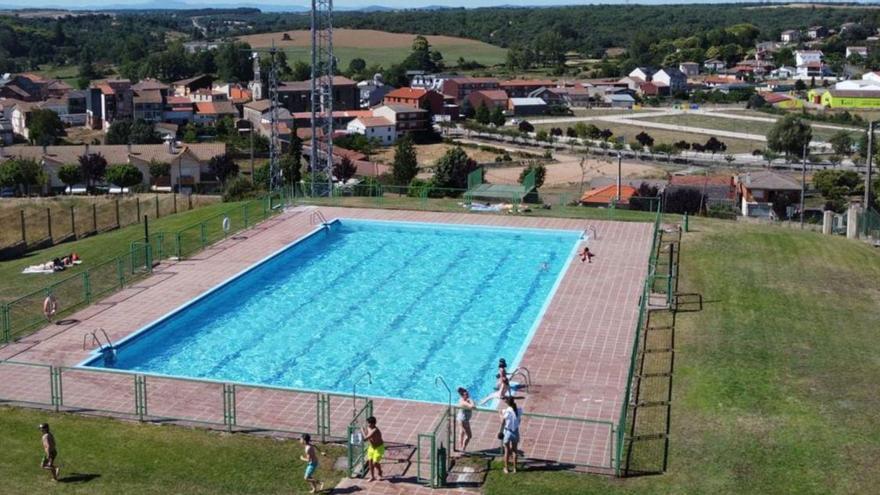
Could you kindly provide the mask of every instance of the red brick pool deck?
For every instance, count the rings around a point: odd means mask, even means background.
[[[596,466],[600,471],[611,468],[613,449],[611,423],[617,423],[624,392],[642,285],[645,278],[653,224],[553,218],[323,207],[319,209],[327,219],[354,218],[577,230],[594,227],[598,235],[588,243],[596,256],[590,264],[574,260],[568,268],[520,364],[530,370],[533,384],[520,403],[525,412],[606,422],[602,424],[534,417],[524,419],[521,447],[529,458]],[[180,262],[164,262],[153,270],[155,274],[72,315],[73,325],[51,325],[0,350],[0,359],[59,367],[72,367],[87,358],[91,350],[83,350],[84,334],[104,328],[115,343],[315,229],[310,222],[312,207],[293,208],[251,229]],[[318,409],[317,394],[236,385],[236,423],[238,427],[300,432],[314,431]],[[145,384],[148,400],[147,416],[223,425],[223,384],[148,377]],[[133,374],[62,369],[64,408],[101,409],[123,417],[135,417]],[[444,412],[443,406],[402,400],[374,399],[374,411],[389,443],[415,445],[419,433],[429,432]],[[0,399],[48,404],[51,396],[48,367],[6,364],[0,365]],[[498,417],[492,412],[478,412],[472,421],[474,436],[469,450],[497,450]],[[351,396],[329,395],[330,436],[343,439],[353,411]],[[391,483],[369,484],[370,493],[405,493]],[[367,488],[363,481],[343,481],[343,485],[357,484],[361,490]],[[415,477],[415,454],[408,474]],[[408,484],[405,494],[417,489]]]

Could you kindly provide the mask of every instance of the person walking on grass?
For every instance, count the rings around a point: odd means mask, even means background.
[[[507,406],[501,413],[501,434],[504,452],[504,473],[510,473],[509,464],[512,456],[513,465],[512,470],[513,474],[517,472],[519,434],[520,420],[522,411],[516,404],[512,397],[508,397],[504,399]]]
[[[375,471],[378,471],[380,481],[383,476],[381,462],[385,452],[385,446],[383,440],[381,431],[376,426],[377,421],[375,417],[371,416],[367,418],[367,426],[362,428],[363,440],[368,442],[366,453],[367,462],[370,473],[370,481],[376,481]]]
[[[323,490],[324,486],[324,483],[319,481],[314,475],[318,465],[318,458],[316,449],[311,443],[311,438],[309,434],[303,434],[301,438],[301,442],[304,446],[304,455],[299,459],[308,463],[305,470],[305,479],[309,484],[311,486],[310,493],[316,493]]]
[[[58,481],[58,475],[61,468],[55,465],[55,460],[57,456],[56,442],[54,436],[50,431],[49,423],[43,423],[38,426],[42,434],[41,438],[44,455],[41,462],[41,468],[44,469],[49,470],[54,481]]]
[[[474,401],[470,396],[468,390],[460,386],[457,390],[460,396],[459,404],[458,405],[459,409],[456,415],[456,418],[461,426],[460,445],[460,450],[464,452],[472,436],[470,421],[473,411],[477,407]]]

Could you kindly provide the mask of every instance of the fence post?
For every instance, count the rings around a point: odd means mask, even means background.
[[[188,210],[192,210],[193,209],[192,202],[192,194],[189,194],[187,195],[188,199]]]
[[[24,209],[20,210],[20,225],[22,242],[27,243],[26,237],[26,233],[25,214]]]
[[[84,293],[84,297],[86,304],[91,304],[91,295],[90,278],[89,271],[87,270],[82,273],[83,285]]]
[[[49,239],[53,239],[52,231],[51,212],[51,208],[46,208],[47,214],[47,225],[48,235]]]
[[[156,214],[156,218],[159,218],[160,216],[160,211],[159,196],[158,193],[155,197],[155,204]]]
[[[200,237],[202,248],[206,247],[207,241],[206,224],[207,223],[203,222],[200,225]]]
[[[136,201],[137,218],[137,222],[140,223],[141,215],[141,211],[139,197],[135,197]]]
[[[121,228],[120,215],[119,200],[118,197],[115,201],[115,213],[117,229]]]
[[[227,428],[231,433],[232,427],[236,425],[236,389],[234,384],[223,383],[223,393],[224,423]]]
[[[120,256],[117,260],[117,273],[120,290],[124,285],[124,272],[123,261]]]
[[[3,335],[3,339],[4,343],[8,343],[11,337],[11,333],[9,313],[9,305],[5,302],[0,308],[0,325],[2,325]]]
[[[179,262],[181,258],[181,236],[180,232],[177,232],[175,236],[176,238],[175,244],[176,254],[176,258],[177,258]]]
[[[74,206],[70,206],[71,229],[74,238],[76,238],[75,214]]]
[[[243,217],[244,229],[247,229],[248,225],[248,220],[247,203],[245,203],[242,207],[243,213]]]
[[[50,402],[56,412],[58,412],[62,403],[60,376],[60,370],[54,366],[50,365],[49,367],[50,389]]]
[[[145,375],[134,375],[135,409],[135,413],[138,417],[139,421],[144,421],[144,417],[148,415],[147,402],[146,379]]]
[[[177,206],[177,202],[176,198],[177,194],[176,193],[172,193],[173,195],[173,210],[175,214],[178,213]]]
[[[96,203],[92,204],[93,227],[93,231],[96,232],[98,231],[97,224],[97,218]]]

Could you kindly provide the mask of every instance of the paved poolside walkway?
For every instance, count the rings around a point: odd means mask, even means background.
[[[596,256],[590,265],[576,260],[569,267],[520,365],[530,369],[534,386],[521,403],[526,412],[588,419],[616,423],[620,411],[638,311],[639,295],[645,277],[652,232],[652,224],[475,214],[321,207],[321,211],[328,220],[340,217],[521,227],[583,230],[591,224],[599,234],[589,245]],[[241,234],[242,238],[225,240],[185,261],[161,264],[150,277],[69,317],[79,322],[68,326],[49,326],[13,344],[0,348],[0,359],[68,367],[76,365],[90,354],[83,347],[84,334],[103,327],[116,342],[313,230],[308,206],[287,211]],[[608,467],[613,454],[610,426],[533,417],[524,419],[522,448],[530,458]],[[316,394],[277,389],[237,386],[237,425],[272,430],[313,431],[317,411]],[[147,377],[150,416],[223,424],[223,384]],[[134,400],[131,374],[72,370],[63,370],[64,407],[100,408],[131,418]],[[415,445],[418,433],[429,432],[445,409],[439,405],[377,398],[373,408],[388,442]],[[44,368],[0,365],[0,398],[48,402],[49,384]],[[496,450],[499,418],[492,412],[478,412],[472,422],[474,431],[473,450]],[[329,405],[330,436],[343,439],[352,413],[351,397],[332,394]],[[369,493],[398,493],[381,483],[369,486]]]

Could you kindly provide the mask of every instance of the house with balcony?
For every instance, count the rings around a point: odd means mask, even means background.
[[[418,108],[414,108],[407,105],[392,104],[388,105],[384,105],[373,110],[373,117],[383,117],[394,124],[398,139],[402,134],[427,131],[430,128],[429,115],[428,111]]]
[[[131,82],[125,78],[118,80],[109,80],[94,85],[87,90],[86,101],[86,126],[92,129],[100,129],[106,132],[111,124],[117,120],[132,119],[134,112],[134,95]]]

